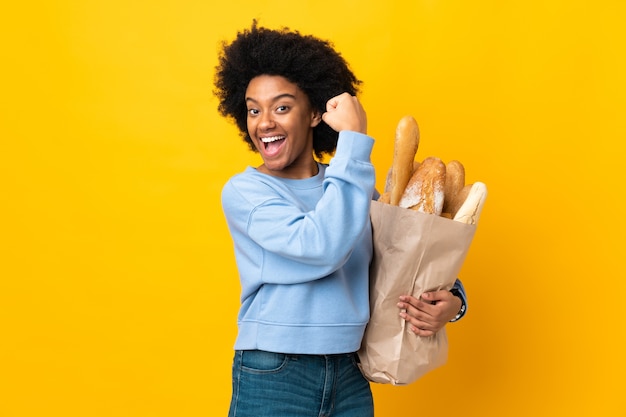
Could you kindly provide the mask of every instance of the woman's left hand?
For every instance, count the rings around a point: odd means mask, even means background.
[[[441,329],[458,314],[462,304],[461,299],[447,290],[441,290],[423,293],[419,299],[409,295],[400,296],[400,300],[397,305],[401,309],[400,316],[410,324],[410,328],[416,335],[423,336],[432,336]]]

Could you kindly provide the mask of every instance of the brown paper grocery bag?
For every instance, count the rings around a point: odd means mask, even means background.
[[[418,298],[423,292],[451,288],[457,277],[474,235],[476,227],[435,215],[422,213],[373,200],[370,213],[373,231],[374,253],[370,271],[370,299],[371,317],[366,329],[359,355],[361,370],[367,379],[374,382],[403,385],[413,382],[426,373],[444,364],[447,360],[448,344],[445,328],[430,337],[416,336],[400,316],[397,304],[400,295],[410,294]]]

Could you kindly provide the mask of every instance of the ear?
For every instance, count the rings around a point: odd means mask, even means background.
[[[311,120],[311,126],[312,128],[317,126],[322,120],[322,116],[320,112],[316,111],[315,111]]]

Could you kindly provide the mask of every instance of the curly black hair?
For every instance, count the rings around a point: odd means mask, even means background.
[[[239,32],[232,43],[222,42],[219,63],[216,68],[214,93],[219,100],[218,110],[221,115],[234,121],[251,150],[257,151],[247,131],[247,110],[245,102],[245,92],[250,81],[260,75],[275,75],[282,76],[299,87],[308,97],[313,108],[323,114],[326,110],[326,104],[329,99],[344,92],[356,95],[362,82],[356,77],[343,57],[334,48],[330,41],[320,39],[311,35],[303,35],[286,27],[276,30],[259,27],[255,19],[250,29]],[[325,154],[333,154],[337,144],[338,134],[323,121],[313,129],[313,148],[316,156],[320,158]]]

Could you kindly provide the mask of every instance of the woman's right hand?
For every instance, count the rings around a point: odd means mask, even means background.
[[[332,98],[327,102],[326,109],[327,111],[322,115],[322,119],[333,129],[338,132],[344,130],[348,130],[366,134],[367,132],[367,117],[364,109],[356,96],[353,96],[346,92]]]

